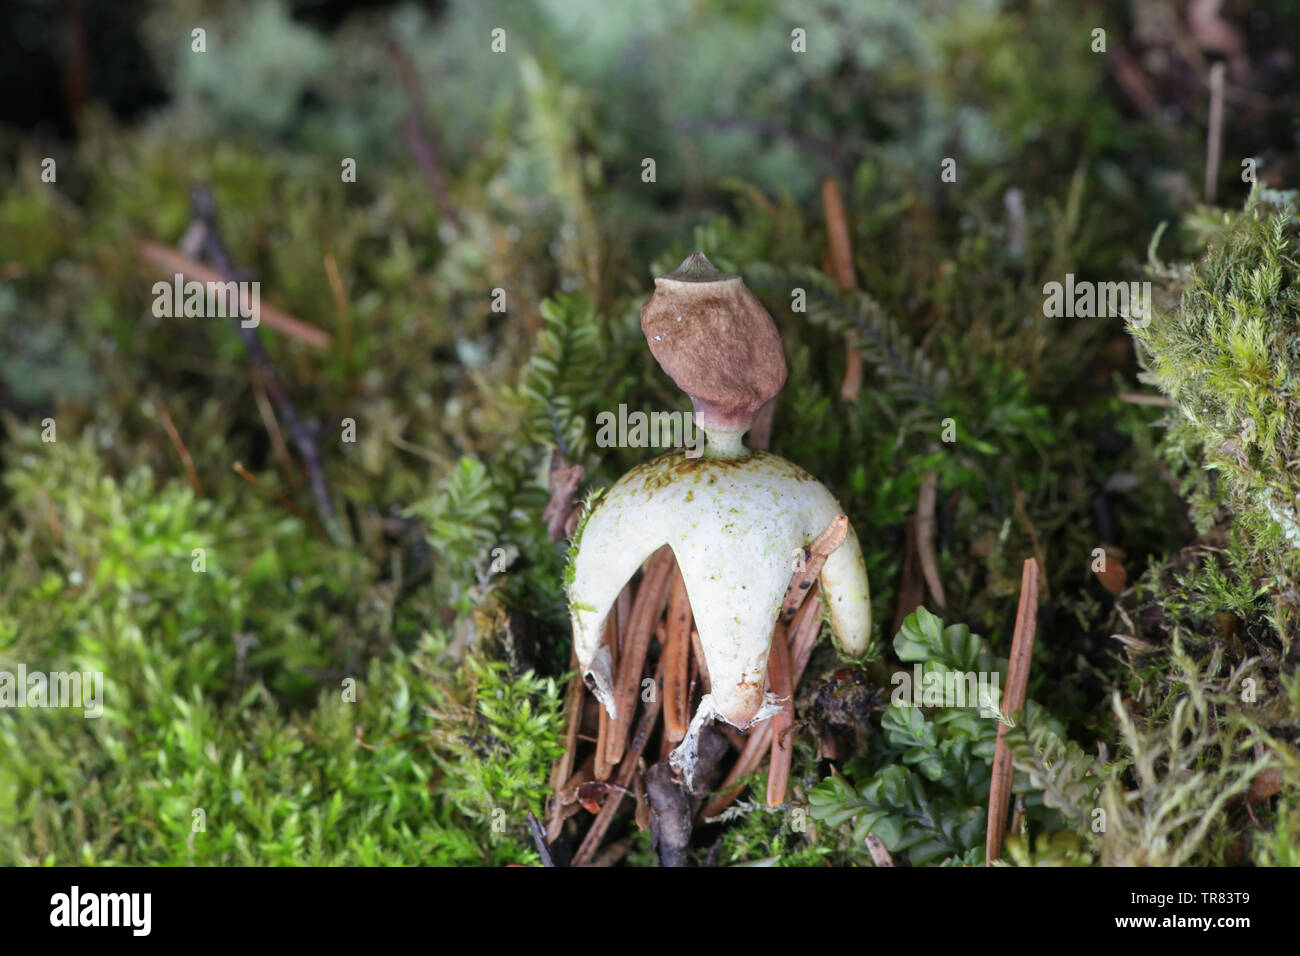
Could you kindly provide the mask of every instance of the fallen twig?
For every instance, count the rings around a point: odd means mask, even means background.
[[[235,327],[268,392],[283,418],[306,471],[318,514],[330,540],[341,546],[347,540],[336,517],[326,478],[320,462],[315,439],[297,413],[281,383],[254,327],[246,327],[242,321],[235,321]],[[194,219],[203,224],[203,252],[206,259],[213,264],[222,280],[231,281],[236,272],[216,226],[214,197],[207,187],[196,187],[192,194]]]
[[[689,794],[673,778],[673,773],[668,760],[659,760],[646,773],[647,794],[652,811],[651,820],[652,833],[658,852],[660,864],[665,867],[680,867],[685,866],[692,830]]]
[[[527,815],[529,830],[538,853],[544,867],[556,867],[547,843],[546,836],[540,823],[531,811]]]
[[[403,123],[403,132],[409,147],[428,185],[440,218],[461,230],[462,224],[450,199],[442,174],[439,158],[440,152],[436,136],[425,123],[425,106],[415,69],[404,49],[394,38],[385,43],[395,64],[400,82],[408,97],[408,112]]]

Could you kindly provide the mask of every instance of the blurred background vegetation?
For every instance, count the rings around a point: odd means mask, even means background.
[[[0,862],[36,864],[536,863],[524,815],[543,812],[569,664],[563,542],[550,542],[542,516],[553,453],[585,466],[587,488],[609,484],[644,453],[593,446],[594,415],[602,409],[687,407],[645,349],[636,313],[655,276],[697,249],[749,280],[781,328],[791,372],[777,409],[771,447],[830,486],[861,535],[872,581],[877,651],[861,676],[876,698],[856,711],[833,707],[842,663],[825,640],[801,686],[792,801],[813,806],[816,825],[794,832],[782,814],[749,802],[696,834],[696,862],[870,863],[862,838],[872,829],[910,863],[982,862],[990,725],[885,707],[896,662],[1006,658],[1023,558],[1037,556],[1044,571],[1037,645],[1016,763],[1026,822],[1008,846],[1010,863],[1293,863],[1300,852],[1300,704],[1294,612],[1300,601],[1278,516],[1238,489],[1286,484],[1244,472],[1281,465],[1220,448],[1250,394],[1214,426],[1179,407],[1204,396],[1145,370],[1203,352],[1179,296],[1199,288],[1229,304],[1241,286],[1223,261],[1273,256],[1280,278],[1255,296],[1274,338],[1296,334],[1294,201],[1276,192],[1245,210],[1244,158],[1275,191],[1300,180],[1300,9],[1290,2],[789,0],[349,3],[338,0],[11,0],[0,42],[0,669],[104,671],[105,716],[58,710],[0,711]],[[319,453],[331,523],[267,375],[230,320],[154,317],[144,242],[183,247],[197,185],[210,189],[220,234],[240,277],[260,280],[262,300],[329,334],[325,348],[261,326],[269,366]],[[958,659],[915,617],[903,631],[908,527],[925,473],[937,473],[936,547],[949,624],[964,626]],[[1156,280],[1158,318],[1140,356],[1120,319],[1044,319],[1042,286],[1067,274],[1094,281]],[[820,188],[830,177],[844,192],[861,298],[818,278],[828,244]],[[1222,377],[1274,395],[1273,425],[1290,428],[1290,379],[1249,378],[1250,358],[1219,339]],[[1221,161],[1205,181],[1213,64],[1224,67]],[[840,399],[849,331],[868,368],[859,398]],[[648,835],[626,821],[625,862],[653,863]],[[819,744],[830,726],[855,740],[848,758],[828,761]],[[794,285],[814,290],[806,315],[789,309]],[[504,575],[488,570],[495,547],[514,559]],[[1112,560],[1106,576],[1091,571],[1097,547]],[[957,159],[957,182],[940,181],[944,158]],[[1220,484],[1229,457],[1243,472]]]

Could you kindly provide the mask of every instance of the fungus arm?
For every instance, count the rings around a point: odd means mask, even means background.
[[[612,717],[616,716],[612,691],[613,683],[612,661],[608,649],[602,646],[607,617],[620,592],[646,558],[665,543],[666,531],[650,510],[630,505],[616,486],[602,498],[582,528],[575,546],[571,579],[568,591],[575,651],[586,682]]]
[[[820,576],[820,581],[833,629],[845,652],[853,656],[863,656],[869,647],[871,635],[871,613],[869,584],[860,544],[851,525],[845,540],[827,559]]]
[[[869,584],[860,543],[851,523],[844,541],[827,558],[819,577],[832,628],[844,651],[853,656],[861,656],[868,650],[871,636],[871,613]],[[815,494],[816,501],[806,514],[804,533],[806,540],[813,540],[842,509],[831,493],[818,483]]]

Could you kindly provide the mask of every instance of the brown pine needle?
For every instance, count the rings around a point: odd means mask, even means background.
[[[938,568],[935,547],[935,512],[937,492],[937,474],[930,469],[924,473],[918,496],[916,523],[916,543],[922,571],[932,598],[941,610],[947,605]]]
[[[1115,396],[1122,402],[1132,404],[1147,405],[1161,407],[1172,407],[1174,403],[1171,399],[1164,395],[1132,391],[1118,391]]]
[[[846,214],[841,194],[834,179],[827,177],[822,184],[822,193],[828,237],[827,271],[845,291],[856,287],[850,236]]]
[[[707,693],[710,689],[710,677],[700,638],[697,630],[692,629],[691,636],[693,659],[698,669],[703,688],[703,692]]]
[[[634,592],[631,582],[625,585],[608,617],[604,641],[610,651],[612,672],[617,674],[621,658],[624,652],[632,612]],[[598,704],[597,709],[598,733],[595,743],[596,751],[593,759],[597,780],[608,780],[615,769],[615,763],[608,761],[608,750],[613,725],[605,708]]]
[[[294,466],[272,405],[267,394],[264,381],[258,369],[254,366],[251,376],[252,390],[258,409],[271,441],[272,448],[288,487],[292,489],[297,486],[297,475]]]
[[[422,736],[420,732],[416,731],[396,736],[380,744],[370,744],[365,740],[363,728],[359,725],[354,725],[356,744],[369,751],[376,751],[397,742]]]
[[[904,620],[924,602],[924,589],[923,576],[917,551],[916,530],[916,519],[913,515],[906,523],[904,553],[898,591],[898,604],[890,633],[897,634]]]
[[[165,270],[169,275],[182,274],[186,279],[204,283],[225,281],[226,277],[218,270],[189,257],[174,248],[152,241],[142,241],[139,246],[139,256],[145,263]],[[318,348],[328,348],[332,341],[331,335],[315,326],[263,302],[259,307],[260,322],[288,337]]]
[[[598,731],[594,761],[594,773],[597,780],[609,780],[615,765],[607,759],[607,753],[612,725],[606,709],[601,705],[598,709]],[[616,674],[628,621],[628,615],[621,601],[607,616],[604,644],[609,647],[611,655],[611,664]]]
[[[848,517],[841,514],[836,516],[806,550],[803,570],[796,570],[787,589],[778,621],[785,622],[792,620],[796,612],[803,603],[813,583],[820,574],[830,554],[835,551],[846,538],[849,527]]]
[[[646,705],[640,721],[630,744],[627,748],[619,772],[616,789],[609,794],[571,861],[573,866],[581,866],[590,861],[609,828],[638,767],[639,760],[659,716],[662,697],[662,685],[663,667],[661,661],[656,677],[656,684],[660,685]]]
[[[610,720],[607,712],[602,705],[598,713],[598,734],[596,744],[595,775],[598,780],[608,780],[612,774],[614,768],[607,757],[611,729]]]
[[[1008,670],[1006,692],[1002,699],[1001,710],[1008,717],[1020,711],[1024,706],[1036,626],[1039,568],[1036,558],[1025,559],[1023,567],[1019,603]],[[1004,842],[1012,780],[1011,754],[1005,738],[1009,726],[999,722],[992,773],[986,836],[986,866],[1001,858]]]
[[[240,461],[235,461],[232,466],[235,472],[255,486],[273,496],[284,506],[300,519],[312,526],[321,537],[328,543],[329,538],[324,529],[316,519],[303,513],[290,499],[280,492],[268,486],[246,469]]]
[[[844,205],[836,182],[829,177],[823,180],[822,191],[828,238],[828,247],[825,269],[845,291],[856,288],[850,237]],[[841,389],[841,398],[846,401],[856,401],[860,394],[863,376],[862,355],[857,351],[855,334],[851,332],[846,335],[846,367]]]
[[[612,767],[622,760],[643,674],[646,656],[654,623],[662,613],[667,599],[669,576],[675,564],[673,553],[668,546],[663,546],[649,559],[634,602],[626,634],[620,633],[621,644],[615,685],[616,717],[611,720],[610,734],[607,741],[606,760]]]
[[[550,843],[558,838],[560,826],[563,821],[559,796],[572,773],[576,758],[578,728],[584,697],[584,687],[575,652],[571,652],[570,666],[576,671],[568,683],[563,708],[565,733],[563,753],[554,763],[550,780],[550,789],[553,796],[547,824],[547,838]]]
[[[799,681],[807,667],[820,630],[818,615],[821,609],[820,600],[820,585],[816,585],[810,590],[807,601],[795,620],[788,627],[791,665],[792,686],[797,687]]]
[[[792,742],[791,737],[794,721],[793,683],[791,670],[790,649],[787,643],[784,625],[777,625],[778,633],[772,642],[768,670],[772,694],[782,701],[780,712],[772,717],[770,721],[773,725],[766,799],[768,806],[773,807],[784,804],[792,759]]]
[[[350,373],[352,365],[352,344],[350,312],[340,273],[332,250],[327,249],[324,253],[323,260],[332,297],[339,320],[340,348],[344,363],[344,368]]]
[[[197,498],[202,498],[203,494],[196,469],[191,456],[174,425],[173,421],[163,400],[159,398],[154,401],[164,428],[181,459]]]
[[[669,590],[667,620],[661,638],[665,663],[665,697],[664,712],[665,740],[674,745],[685,737],[690,721],[689,668],[691,645],[692,614],[683,578],[679,569],[674,565]]]
[[[684,713],[689,706],[689,687],[684,680],[680,682],[680,691],[671,686],[669,671],[675,664],[669,657],[669,638],[665,621],[661,620],[655,625],[655,637],[661,648],[661,657],[665,665],[664,693],[666,698],[663,705],[664,721],[663,730],[660,736],[659,759],[667,757],[678,741],[674,741],[670,738],[668,713],[670,708],[677,707]],[[681,642],[686,650],[687,674],[689,678],[689,640]],[[677,699],[679,692],[681,696],[680,706]]]

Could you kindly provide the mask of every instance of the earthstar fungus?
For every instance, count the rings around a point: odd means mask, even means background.
[[[813,477],[780,456],[744,447],[741,440],[757,413],[782,388],[787,374],[779,334],[769,314],[739,277],[720,272],[698,251],[671,274],[655,279],[655,291],[641,309],[642,330],[658,363],[692,399],[697,422],[707,438],[703,456],[692,459],[677,449],[630,470],[594,502],[575,535],[569,599],[576,654],[587,683],[611,717],[617,717],[610,650],[603,641],[607,617],[620,591],[650,554],[667,543],[677,559],[694,615],[711,684],[673,761],[690,775],[694,738],[705,721],[716,716],[742,729],[776,711],[763,703],[771,636],[792,574],[807,545],[842,512],[837,500]],[[868,648],[871,627],[868,583],[859,541],[850,527],[842,545],[828,557],[819,577],[832,628],[847,654],[862,655]]]

